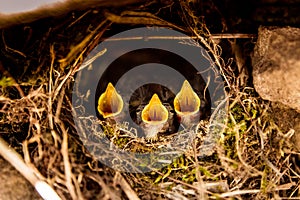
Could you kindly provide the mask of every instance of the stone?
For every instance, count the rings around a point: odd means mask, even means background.
[[[252,58],[253,74],[253,81],[255,89],[263,99],[282,103],[300,112],[300,29],[291,27],[260,27],[258,33],[258,38],[254,50]]]
[[[282,132],[283,134],[287,134],[288,132],[292,131],[292,136],[290,139],[290,141],[293,145],[295,151],[300,152],[300,113],[295,110],[288,107],[280,103],[274,102],[272,102],[271,105],[272,108],[271,111],[272,118]]]
[[[296,151],[300,151],[300,72],[300,28],[284,27],[280,28],[276,27],[260,27],[258,33],[258,39],[252,56],[253,78],[254,87],[261,97],[271,101],[272,113],[275,122],[284,133],[288,133],[290,131],[294,131],[291,140]]]
[[[23,0],[10,0],[8,1],[0,1],[0,29],[20,24],[32,22],[42,18],[51,17],[58,17],[66,14],[72,11],[100,7],[120,7],[140,2],[140,0],[124,0],[120,1],[100,0],[38,0],[40,1],[32,0],[26,0],[25,4]]]
[[[42,200],[42,199],[36,191],[34,187],[19,173],[16,169],[0,156],[0,186],[1,184],[0,191],[0,200],[32,200],[30,199]]]

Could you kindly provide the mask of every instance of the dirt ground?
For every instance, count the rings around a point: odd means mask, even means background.
[[[23,157],[28,166],[32,168],[40,179],[48,183],[62,199],[248,199],[299,199],[300,171],[299,164],[299,113],[286,107],[262,99],[253,88],[251,69],[251,57],[259,26],[300,26],[300,1],[273,0],[245,1],[234,0],[176,1],[163,0],[131,4],[126,6],[98,7],[75,11],[54,17],[49,17],[25,24],[16,25],[1,29],[0,58],[0,136]],[[226,119],[222,122],[224,127],[217,140],[213,152],[204,157],[198,156],[203,142],[200,137],[193,141],[192,149],[162,169],[146,173],[137,173],[119,172],[104,165],[87,151],[78,136],[72,113],[72,100],[74,77],[79,74],[81,65],[86,57],[102,40],[122,31],[142,26],[157,26],[168,27],[193,37],[206,48],[219,69],[226,88]],[[8,176],[13,177],[11,185],[6,191],[0,190],[0,199],[4,199],[5,195],[11,195],[11,199],[32,199],[37,197],[32,188],[26,183],[19,182],[20,175],[16,173],[2,175],[9,171],[13,171],[10,166],[1,161],[1,175],[9,182]],[[111,141],[123,145],[131,144],[130,149],[141,149],[141,143],[121,139],[122,134],[113,130],[109,131]],[[200,129],[205,133],[207,127],[204,121]],[[158,146],[150,145],[144,151]]]

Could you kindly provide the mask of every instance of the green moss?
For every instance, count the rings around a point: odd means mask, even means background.
[[[266,166],[265,165],[263,172],[262,178],[261,179],[260,188],[263,192],[267,192],[266,191],[268,185],[267,176],[268,178],[269,168]]]
[[[212,176],[209,170],[205,167],[199,166],[199,171],[203,173],[201,174],[203,174],[207,177],[212,177]]]
[[[3,76],[0,80],[0,87],[6,88],[5,87],[13,86],[15,83],[14,79],[10,77]]]

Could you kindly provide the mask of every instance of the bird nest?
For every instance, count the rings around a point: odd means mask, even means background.
[[[0,82],[1,87],[0,106],[0,130],[2,138],[21,155],[22,159],[37,178],[51,186],[62,199],[139,199],[167,198],[165,199],[244,198],[254,198],[263,199],[283,197],[293,197],[297,194],[299,185],[299,170],[295,165],[295,153],[290,143],[292,131],[282,132],[273,120],[271,114],[272,108],[268,102],[261,99],[251,86],[251,78],[247,78],[246,73],[238,68],[239,60],[234,59],[241,52],[221,53],[222,42],[218,43],[213,38],[201,17],[197,16],[196,8],[184,0],[161,8],[153,2],[148,5],[127,7],[126,11],[118,10],[109,11],[101,9],[80,11],[64,16],[64,20],[46,19],[26,25],[22,25],[3,30],[1,47],[3,60],[1,64],[2,76]],[[158,159],[165,164],[162,168],[151,166],[153,170],[142,173],[133,173],[116,170],[124,164],[117,158],[110,161],[113,151],[112,144],[120,149],[136,153],[147,153],[158,150],[172,141],[172,134],[159,137],[157,141],[149,141],[142,137],[136,137],[134,129],[130,129],[126,121],[122,124],[113,124],[108,121],[102,121],[96,116],[80,116],[86,112],[85,106],[73,105],[72,98],[73,93],[82,94],[74,90],[74,79],[82,70],[82,64],[86,57],[99,43],[102,39],[111,36],[113,32],[141,26],[161,26],[183,31],[191,36],[206,49],[222,77],[226,88],[226,116],[211,123],[206,118],[190,129],[182,130],[177,145],[186,140],[185,133],[191,131],[195,133],[186,150],[173,160],[166,154]],[[95,134],[82,137],[75,122],[74,117],[82,117],[79,129],[91,129]],[[24,46],[20,47],[14,39],[20,30],[25,33]],[[219,126],[223,128],[218,129],[216,137],[209,134],[209,126]],[[102,160],[108,160],[116,166],[107,168],[106,162],[99,162],[100,156]],[[181,13],[173,19],[162,18],[171,13]],[[82,102],[89,96],[88,91],[79,98]],[[104,144],[98,142],[103,138],[108,138],[104,148]],[[149,161],[145,160],[143,164],[147,167]],[[245,42],[252,43],[252,37]],[[78,110],[74,116],[74,106]],[[98,158],[92,152],[98,152]],[[246,65],[250,64],[244,57]]]

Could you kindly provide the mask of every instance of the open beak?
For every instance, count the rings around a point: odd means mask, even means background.
[[[145,134],[147,139],[155,139],[157,136],[158,132],[160,132],[164,127],[164,126],[168,120],[168,114],[169,114],[167,109],[161,102],[157,94],[154,94],[148,104],[143,109],[141,114],[141,118],[145,125],[144,124],[144,128]]]
[[[108,83],[107,87],[104,93],[101,94],[98,100],[98,108],[97,106],[98,111],[103,117],[104,118],[113,117],[117,115],[122,111],[123,107],[123,102],[122,98],[118,93],[115,88],[111,83]]]
[[[155,125],[165,123],[168,119],[168,111],[164,105],[161,102],[157,94],[154,94],[149,102],[144,108],[142,111],[142,119],[144,123]]]
[[[185,125],[191,125],[191,124],[196,117],[199,116],[199,111],[201,102],[200,99],[191,86],[187,80],[185,80],[182,85],[181,89],[174,99],[174,109],[177,114],[181,119],[181,122],[184,122]]]

